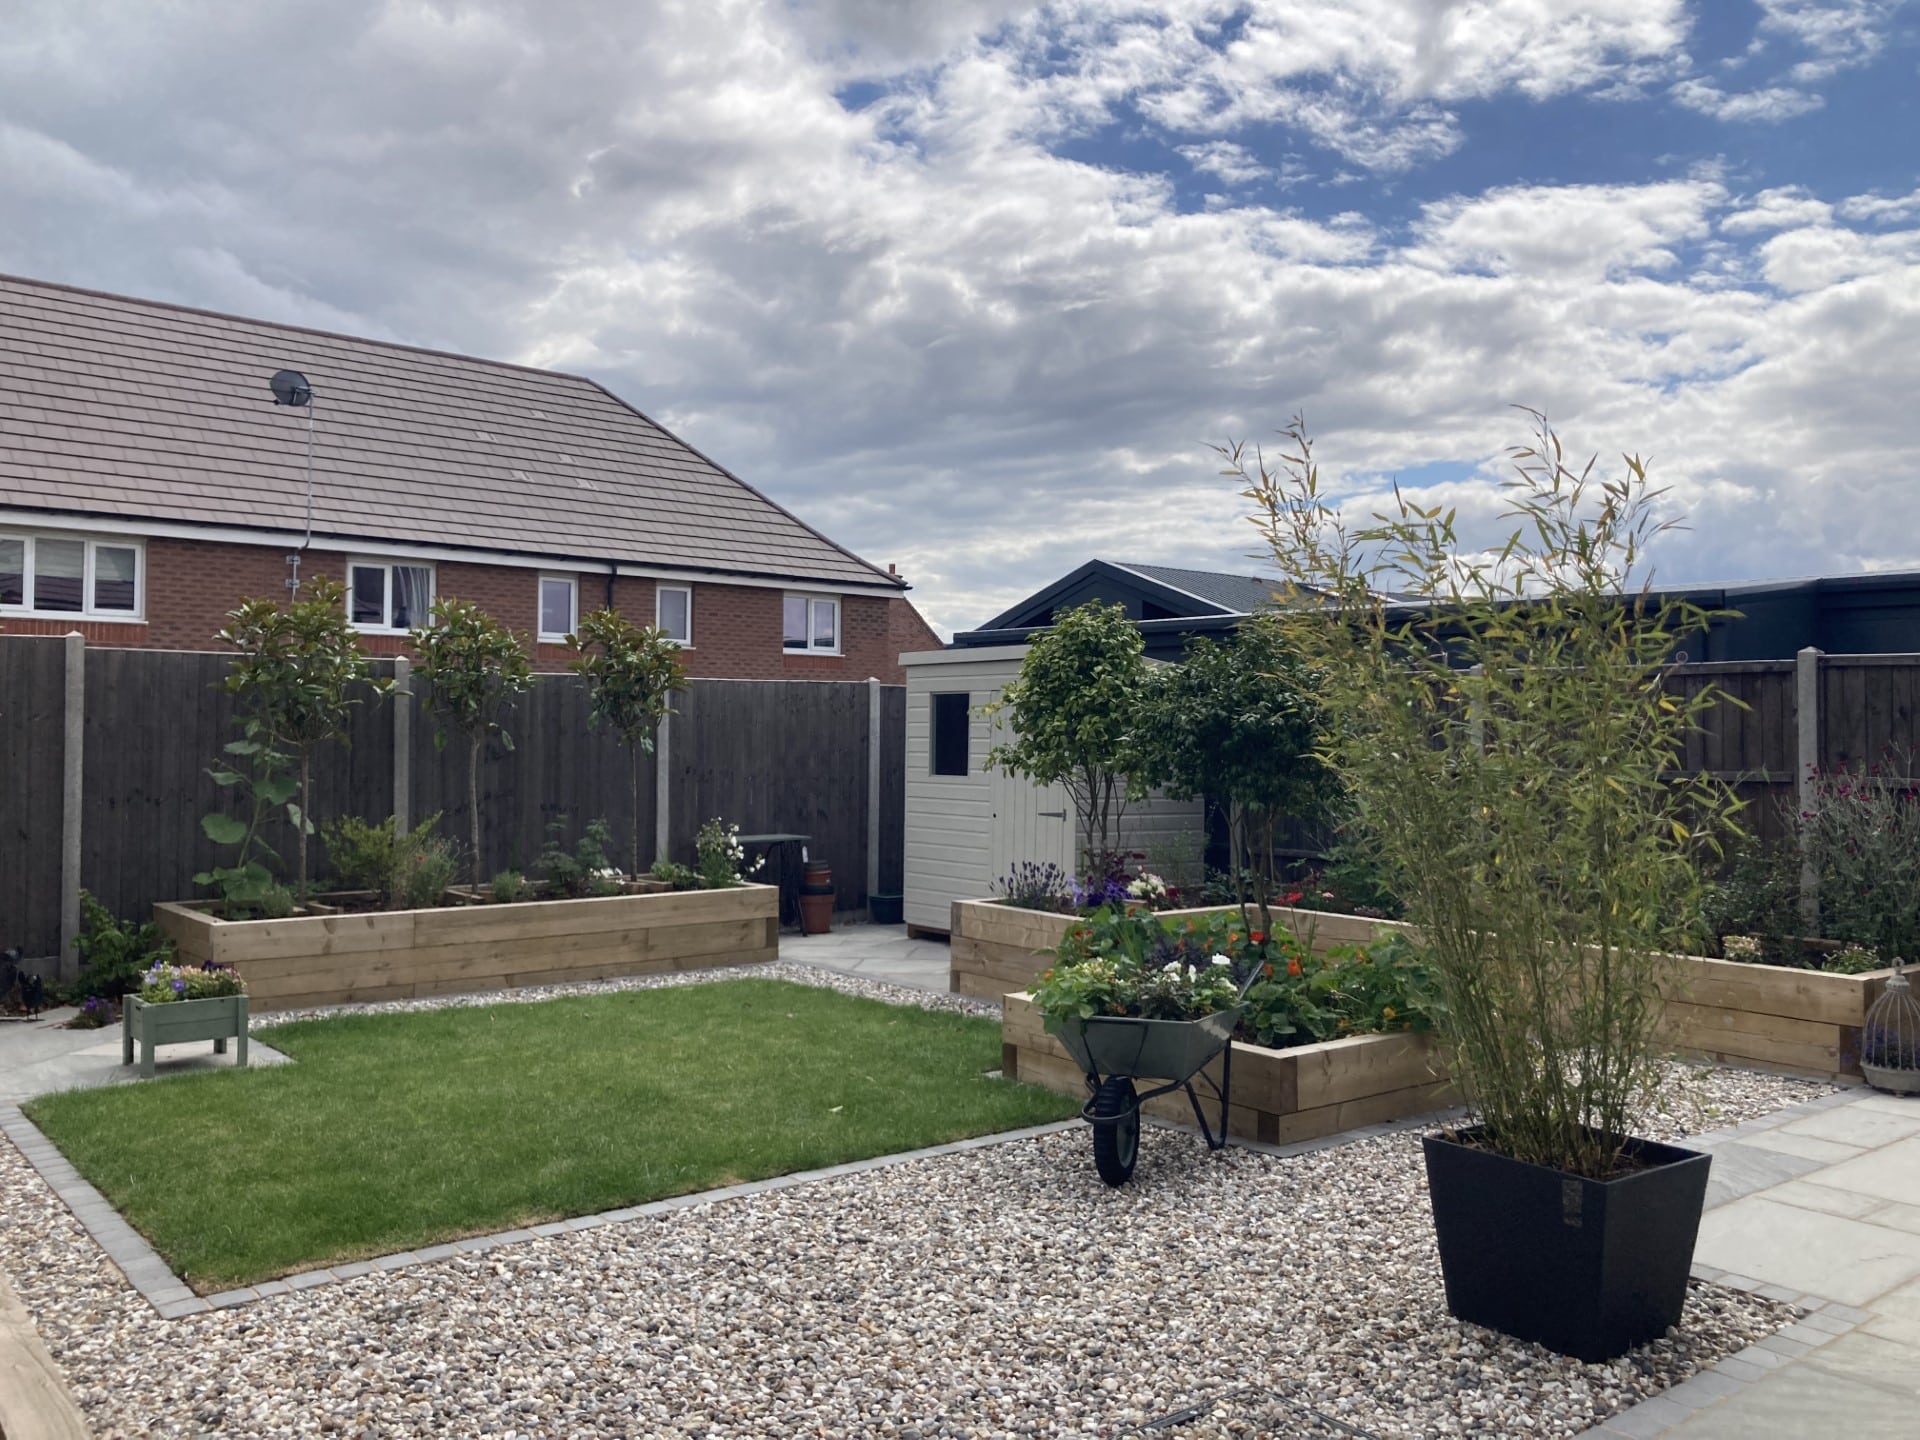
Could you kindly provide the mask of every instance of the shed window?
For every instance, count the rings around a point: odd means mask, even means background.
[[[969,773],[969,747],[970,695],[964,691],[931,694],[931,736],[932,770],[933,775],[964,776]]]
[[[136,618],[141,614],[142,548],[137,542],[99,540],[71,535],[0,533],[0,607],[33,615]]]

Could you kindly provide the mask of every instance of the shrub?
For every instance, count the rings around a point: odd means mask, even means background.
[[[1824,960],[1820,968],[1827,973],[1848,974],[1860,974],[1886,968],[1888,963],[1873,949],[1855,944],[1849,944]]]
[[[1703,940],[1717,943],[1727,959],[1755,960],[1778,965],[1802,965],[1800,938],[1804,928],[1799,910],[1801,857],[1797,846],[1749,839],[1732,850],[1718,880],[1708,887],[1701,908]],[[1750,938],[1756,948],[1753,953],[1734,955],[1729,947],[1734,938]]]
[[[701,877],[699,872],[691,867],[668,860],[662,859],[655,862],[650,872],[653,879],[669,884],[674,891],[687,891],[701,888]]]
[[[460,869],[458,848],[451,838],[431,835],[424,825],[397,839],[389,903],[392,909],[420,909],[438,905],[447,887],[453,882]]]
[[[324,827],[323,835],[328,854],[345,888],[374,891],[385,909],[414,909],[435,906],[459,869],[456,845],[450,839],[432,834],[441,817],[436,811],[405,834],[398,834],[395,816],[374,825],[357,817],[345,817]]]
[[[590,688],[590,724],[608,723],[629,749],[631,794],[631,873],[640,873],[641,754],[652,754],[656,729],[670,711],[670,695],[687,687],[678,645],[658,628],[636,626],[609,607],[584,617],[566,643],[576,656],[568,668],[586,679]]]
[[[734,888],[745,883],[745,875],[758,872],[764,862],[764,856],[757,858],[753,865],[743,870],[745,851],[738,838],[739,825],[727,823],[717,817],[704,823],[695,837],[697,868],[703,888],[714,889]]]
[[[1436,1001],[1432,976],[1422,949],[1403,936],[1393,935],[1363,946],[1337,946],[1315,955],[1281,937],[1270,949],[1266,974],[1251,987],[1244,1027],[1258,1044],[1281,1049],[1355,1034],[1429,1030]]]
[[[1920,797],[1899,782],[1882,781],[1877,765],[1864,773],[1842,770],[1815,773],[1812,777],[1811,811],[1800,818],[1807,859],[1818,875],[1821,933],[1828,938],[1858,942],[1903,961],[1920,959]],[[1902,757],[1890,768],[1903,777],[1911,772],[1911,763]]]
[[[490,897],[494,903],[515,903],[529,898],[532,889],[522,872],[510,869],[499,872],[494,876],[490,886]]]
[[[83,962],[81,973],[68,992],[75,1000],[85,997],[116,998],[139,990],[145,972],[158,962],[171,960],[175,947],[154,922],[119,922],[89,891],[81,889],[82,930],[74,942]]]
[[[1072,895],[1075,883],[1060,866],[1051,862],[1020,861],[1016,863],[1004,877],[994,882],[994,888],[1010,906],[1054,912],[1067,912],[1073,908]]]
[[[536,865],[541,880],[557,895],[572,898],[608,895],[618,892],[620,873],[611,867],[606,850],[612,842],[610,827],[604,819],[595,819],[589,823],[571,853],[563,845],[566,828],[564,821],[556,821],[549,825],[549,838]]]

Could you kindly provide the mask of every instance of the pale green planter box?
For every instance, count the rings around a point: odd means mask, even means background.
[[[237,1038],[236,1064],[243,1067],[248,1063],[248,996],[243,994],[152,1004],[130,995],[123,999],[123,1065],[133,1065],[137,1041],[141,1076],[152,1079],[155,1074],[155,1046],[212,1039],[215,1054],[225,1054],[227,1038]]]

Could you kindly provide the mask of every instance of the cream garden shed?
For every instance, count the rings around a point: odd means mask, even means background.
[[[948,933],[953,902],[991,897],[996,882],[1020,861],[1050,862],[1072,872],[1078,827],[1072,803],[1063,786],[1041,786],[983,763],[989,750],[1004,737],[1004,717],[991,722],[980,714],[1018,674],[1028,646],[1023,644],[950,649],[901,655],[906,677],[904,876],[903,917],[912,931]],[[1172,845],[1198,845],[1203,826],[1202,804],[1154,798],[1129,805],[1119,838],[1123,849],[1155,854]]]

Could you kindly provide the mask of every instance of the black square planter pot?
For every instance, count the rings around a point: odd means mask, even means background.
[[[1589,1362],[1606,1361],[1664,1334],[1681,1317],[1711,1162],[1709,1155],[1645,1140],[1631,1140],[1628,1149],[1648,1167],[1609,1181],[1596,1181],[1516,1160],[1443,1136],[1427,1136],[1424,1145],[1430,1195],[1449,1311],[1457,1317]]]

